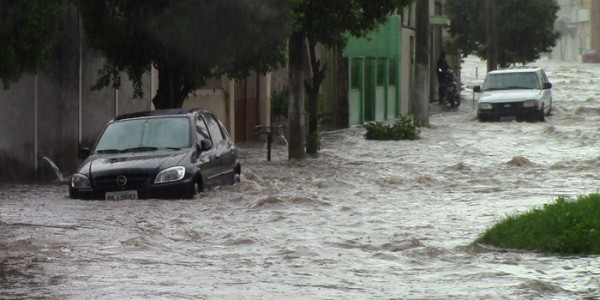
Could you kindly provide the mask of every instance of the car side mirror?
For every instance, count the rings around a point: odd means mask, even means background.
[[[211,140],[209,139],[203,139],[202,141],[201,139],[199,146],[201,151],[205,151],[210,150],[213,146],[213,144]]]
[[[82,160],[87,158],[89,157],[91,153],[90,148],[79,148],[78,151],[77,157]]]
[[[552,88],[552,84],[548,82],[544,82],[546,83],[543,83],[543,89],[548,89]]]
[[[480,93],[481,91],[481,86],[478,85],[473,87],[473,92]]]

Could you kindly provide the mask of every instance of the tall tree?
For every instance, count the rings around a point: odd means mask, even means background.
[[[116,88],[121,82],[120,73],[125,72],[133,83],[137,97],[142,95],[141,78],[153,65],[158,71],[158,90],[153,102],[156,108],[180,108],[188,94],[203,85],[207,79],[224,74],[234,77],[243,77],[253,70],[263,73],[285,64],[285,43],[290,34],[291,0],[77,0],[90,46],[103,52],[109,63],[101,71],[95,89],[111,85]]]
[[[308,135],[316,134],[318,128],[318,111],[317,106],[320,87],[325,77],[326,66],[316,57],[316,44],[320,43],[327,47],[343,49],[349,36],[362,37],[378,27],[381,23],[386,21],[389,15],[411,3],[413,0],[300,0],[294,11],[296,17],[295,26],[295,31],[290,40],[290,46],[295,45],[300,47],[293,52],[290,48],[290,83],[292,87],[304,84],[309,101],[308,106]],[[290,121],[290,135],[289,158],[294,159],[303,158],[304,154],[305,136],[304,131],[296,128],[304,121],[304,111],[299,112],[294,110],[303,108],[304,98],[304,93],[292,88],[290,88]],[[309,62],[310,75],[305,78],[299,78],[300,70],[294,69],[305,66]],[[307,39],[306,43],[299,43],[300,39]],[[308,54],[305,49],[308,44]],[[301,57],[291,57],[296,54]],[[293,82],[297,79],[301,82]]]
[[[0,0],[0,78],[5,89],[9,88],[11,83],[16,82],[24,72],[36,73],[46,67],[50,61],[52,46],[58,31],[59,20],[65,7],[65,0]]]
[[[533,61],[539,58],[541,53],[550,51],[555,45],[559,34],[554,25],[559,7],[556,0],[503,0],[495,2],[495,8],[493,14],[496,38],[495,40],[497,61],[502,68],[514,63],[525,63]],[[456,41],[457,46],[465,55],[474,54],[481,58],[486,58],[488,47],[486,33],[485,5],[487,1],[475,0],[445,0],[445,11],[451,21],[450,34]]]

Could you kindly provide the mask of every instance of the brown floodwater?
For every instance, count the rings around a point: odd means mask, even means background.
[[[554,86],[553,114],[543,123],[510,122],[478,123],[472,104],[471,92],[463,90],[464,104],[457,110],[443,109],[432,103],[431,128],[421,129],[421,139],[414,141],[366,141],[362,127],[324,133],[321,155],[300,161],[288,161],[285,146],[276,144],[272,161],[267,162],[264,144],[239,144],[242,161],[242,183],[205,192],[193,200],[87,201],[69,199],[66,185],[0,185],[0,299],[429,299],[575,299],[600,297],[600,257],[563,257],[515,251],[499,251],[470,244],[489,227],[506,216],[542,206],[563,195],[569,197],[597,192],[600,180],[600,68],[596,65],[566,64],[540,60]],[[464,85],[479,84],[475,69],[485,70],[485,63],[469,57],[461,70]]]

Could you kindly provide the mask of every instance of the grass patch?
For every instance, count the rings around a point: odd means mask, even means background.
[[[600,254],[600,194],[591,194],[586,196],[580,196],[573,200],[568,200],[563,197],[557,198],[554,204],[546,204],[541,208],[537,208],[522,214],[511,216],[490,228],[479,238],[475,242],[506,249],[516,249],[566,255],[585,255]]]
[[[402,116],[393,124],[389,125],[385,125],[381,122],[370,122],[363,125],[367,131],[365,134],[365,138],[371,140],[414,140],[419,138],[419,126],[409,117]]]

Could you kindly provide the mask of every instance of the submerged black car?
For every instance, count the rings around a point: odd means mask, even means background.
[[[225,128],[215,115],[207,110],[193,109],[170,109],[135,113],[120,116],[107,124],[93,149],[80,149],[78,157],[84,160],[71,178],[69,193],[71,198],[117,200],[145,198],[194,198],[197,193],[211,187],[239,183],[241,168],[236,148]]]

